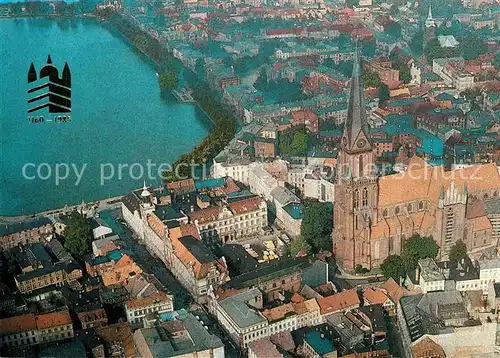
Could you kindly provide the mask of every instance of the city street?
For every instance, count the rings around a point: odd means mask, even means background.
[[[193,301],[189,293],[175,278],[160,259],[151,255],[144,245],[140,244],[134,237],[134,235],[125,225],[121,224],[121,213],[119,210],[101,212],[101,216],[112,228],[115,233],[119,235],[121,240],[118,242],[126,252],[130,254],[133,258],[146,272],[154,274],[166,288],[168,292],[174,295],[174,306],[175,310],[183,308],[188,309],[190,305]]]
[[[101,217],[111,226],[114,232],[120,236],[119,244],[123,247],[124,251],[131,255],[133,258],[146,272],[154,274],[166,288],[168,292],[174,295],[174,308],[177,310],[183,308],[189,310],[193,310],[192,312],[203,325],[207,327],[209,332],[218,336],[223,342],[225,346],[225,355],[229,358],[234,358],[245,357],[218,323],[214,317],[207,313],[205,309],[193,301],[189,293],[175,278],[159,258],[152,256],[145,246],[139,243],[134,237],[135,236],[126,226],[121,223],[121,213],[118,209],[112,211],[105,211],[100,213]]]

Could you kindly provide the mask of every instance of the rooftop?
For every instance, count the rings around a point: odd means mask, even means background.
[[[237,294],[220,301],[219,304],[235,322],[240,328],[249,327],[261,323],[267,322],[266,318],[261,315],[256,308],[252,307],[249,303],[253,303],[262,299],[262,293],[256,288],[243,292]]]
[[[331,341],[325,337],[322,333],[315,331],[311,331],[306,333],[304,339],[318,355],[322,356],[323,355],[332,352],[336,350]]]

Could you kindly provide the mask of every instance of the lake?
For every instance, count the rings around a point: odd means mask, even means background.
[[[210,122],[196,106],[189,104],[180,104],[172,95],[162,98],[158,85],[155,70],[147,58],[132,48],[118,35],[112,33],[92,19],[0,19],[0,55],[2,66],[0,74],[0,87],[2,91],[0,98],[0,215],[16,215],[27,214],[79,203],[123,194],[133,188],[141,187],[144,179],[150,184],[159,185],[158,169],[154,165],[172,162],[197,144],[209,132]],[[30,123],[28,119],[28,91],[27,75],[32,61],[38,73],[49,55],[60,76],[67,61],[71,72],[71,122],[59,123],[55,122]],[[43,119],[51,119],[54,115],[46,113]],[[60,181],[55,178],[56,169],[59,173]]]

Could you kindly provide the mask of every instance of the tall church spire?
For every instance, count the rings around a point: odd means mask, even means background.
[[[430,27],[435,27],[435,22],[433,18],[432,11],[432,7],[433,6],[429,5],[429,9],[427,18],[425,22],[425,26],[429,28]]]
[[[345,123],[342,141],[342,148],[349,152],[370,149],[369,135],[364,96],[364,90],[362,77],[360,49],[358,48],[358,44],[356,44],[356,52],[354,61],[349,104],[347,118]]]

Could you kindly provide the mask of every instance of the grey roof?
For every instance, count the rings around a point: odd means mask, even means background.
[[[494,260],[482,261],[479,263],[480,267],[480,270],[483,270],[500,268],[500,259],[492,259]]]
[[[249,306],[248,302],[254,301],[263,294],[256,288],[251,289],[251,290],[240,293],[220,301],[219,304],[229,317],[231,317],[240,328],[246,328],[261,323],[267,322],[265,318],[255,309]]]
[[[484,205],[485,209],[487,215],[493,215],[500,214],[500,197],[497,197],[497,198],[489,200],[484,201]]]
[[[56,257],[58,261],[63,262],[67,262],[73,260],[73,257],[69,253],[63,246],[60,241],[54,238],[47,242],[46,247],[52,255]]]
[[[365,137],[369,140],[369,135],[366,112],[363,82],[362,78],[360,52],[357,48],[353,69],[353,72],[351,82],[351,88],[348,111],[344,129],[344,135],[347,139],[347,142],[342,144],[346,149],[351,151],[357,149],[355,146],[356,140],[363,131]]]
[[[461,318],[467,318],[468,314],[462,297],[459,291],[448,291],[444,292],[430,292],[425,294],[420,301],[417,306],[419,310],[440,319]]]
[[[426,282],[439,281],[444,281],[445,277],[436,263],[433,258],[420,259],[418,263],[420,270],[420,275]]]
[[[201,263],[210,263],[216,261],[217,259],[210,249],[201,241],[192,236],[184,236],[179,239],[179,242],[189,250],[197,260]]]
[[[280,186],[277,187],[271,191],[271,194],[276,201],[283,207],[293,202],[299,203],[300,199],[288,189]]]
[[[160,325],[150,328],[145,328],[139,330],[143,336],[151,352],[153,357],[175,357],[187,355],[191,356],[192,353],[222,347],[224,346],[220,338],[209,333],[197,319],[189,312],[184,319],[177,321],[170,321],[165,324],[171,326],[174,322],[176,328],[185,329],[189,334],[183,337],[173,338],[167,329]]]
[[[407,329],[409,333],[411,342],[413,342],[425,334],[422,318],[417,310],[417,306],[423,296],[421,293],[417,295],[405,296],[401,297],[400,302]]]
[[[53,223],[50,219],[46,217],[42,217],[33,220],[3,225],[0,226],[0,237],[8,235],[13,233],[20,232],[36,228],[42,226],[47,225]]]

